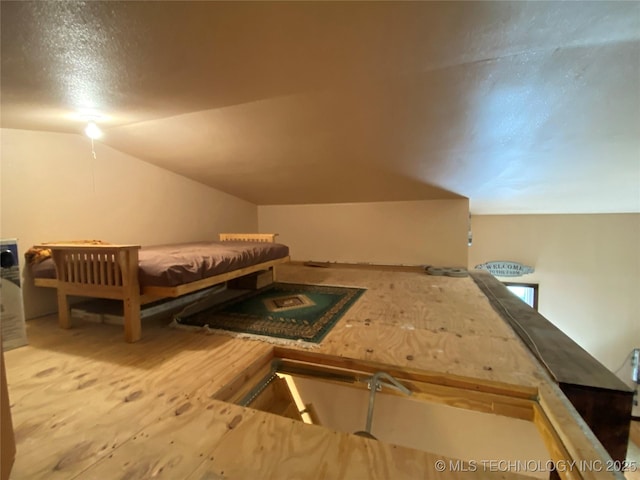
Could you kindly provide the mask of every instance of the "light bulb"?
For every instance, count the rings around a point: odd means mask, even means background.
[[[84,131],[87,136],[92,139],[98,139],[102,137],[103,133],[97,125],[93,122],[88,122],[87,126]]]

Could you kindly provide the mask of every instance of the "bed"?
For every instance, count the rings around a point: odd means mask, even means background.
[[[68,295],[122,300],[124,309],[124,333],[126,342],[137,342],[141,337],[140,305],[166,298],[177,297],[223,283],[229,280],[265,270],[272,270],[275,280],[275,266],[289,261],[289,248],[274,241],[277,234],[220,234],[219,242],[203,242],[142,248],[138,245],[119,245],[60,243],[39,245],[38,248],[50,250],[50,258],[31,264],[31,270],[35,286],[55,288],[57,293],[59,323],[62,328],[71,328],[71,323],[68,300]]]

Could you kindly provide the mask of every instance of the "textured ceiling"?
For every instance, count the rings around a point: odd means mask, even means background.
[[[100,123],[105,135],[101,141],[117,149],[261,205],[404,200],[470,197],[472,213],[559,213],[640,211],[640,3],[636,2],[304,2],[1,2],[1,115],[3,127],[79,133],[84,126],[73,113],[92,108],[107,116]]]

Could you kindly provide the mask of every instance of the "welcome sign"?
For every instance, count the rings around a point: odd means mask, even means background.
[[[476,269],[489,271],[493,276],[508,277],[516,277],[532,273],[535,271],[533,267],[524,265],[520,263],[508,261],[491,261],[475,266]]]

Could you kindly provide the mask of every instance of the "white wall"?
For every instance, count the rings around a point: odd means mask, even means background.
[[[419,265],[423,264],[461,266],[467,265],[467,252],[468,199],[444,200],[306,205],[268,206],[258,206],[259,231],[280,233],[278,240],[290,246],[292,259],[300,261],[325,261],[351,263],[363,263],[401,265]]]
[[[469,252],[469,267],[493,260],[512,260],[535,267],[536,273],[504,280],[539,283],[539,312],[611,370],[616,371],[633,347],[640,347],[640,214],[603,214],[599,215],[534,215],[476,216],[472,218],[473,244]],[[625,366],[620,373],[622,377],[631,371]]]
[[[96,159],[92,157],[90,139],[79,135],[1,129],[0,140],[1,209],[0,234],[3,238],[18,238],[21,252],[38,243],[50,241],[88,239],[99,239],[115,243],[129,243],[147,245],[214,239],[223,231],[257,231],[257,206],[155,166],[96,142]],[[55,311],[53,291],[32,287],[26,277],[24,292],[26,314],[28,318]]]
[[[549,460],[549,454],[533,422],[453,407],[410,396],[388,394],[389,389],[385,387],[375,397],[371,433],[381,441],[466,461],[476,460],[479,469],[482,469],[482,460],[499,460],[525,463],[529,461],[543,465]],[[303,377],[288,377],[288,381],[294,396],[298,395],[302,406],[312,404],[322,426],[348,433],[365,430],[370,392],[366,390]],[[530,476],[548,478],[547,472],[527,472]]]

